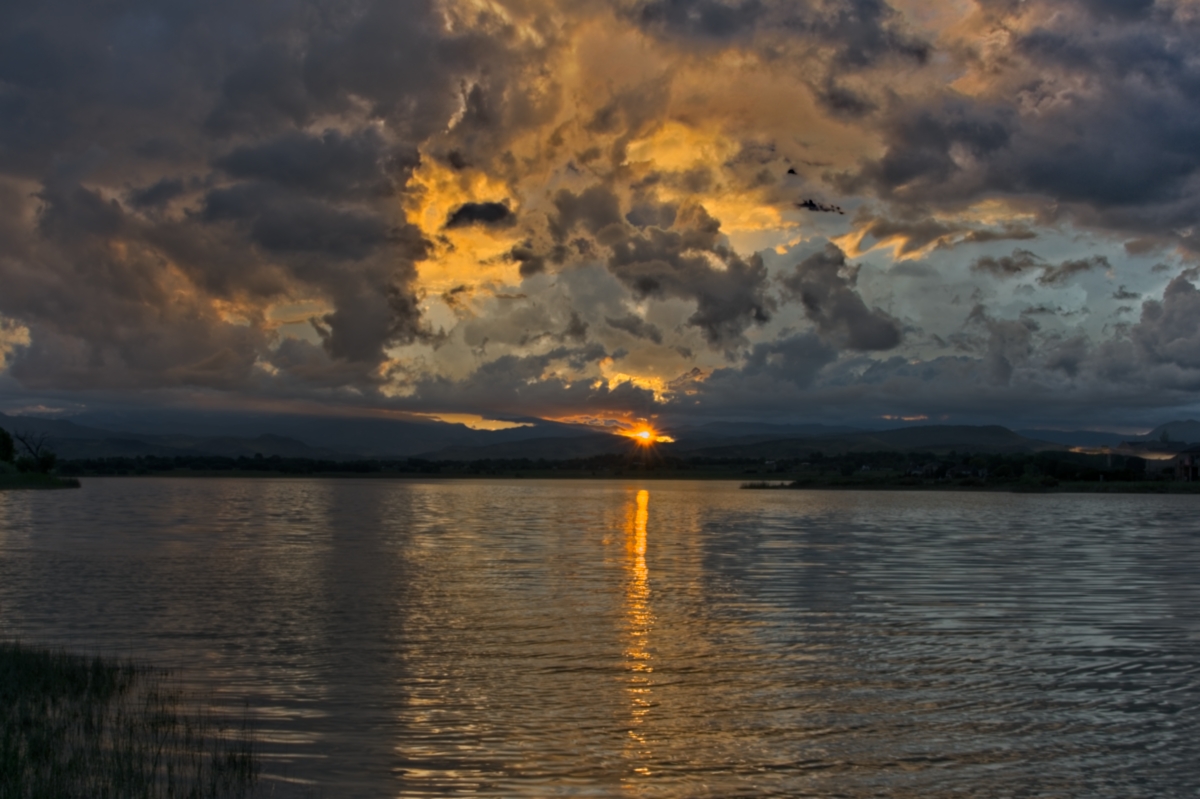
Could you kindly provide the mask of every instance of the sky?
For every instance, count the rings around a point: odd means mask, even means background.
[[[645,418],[666,425],[723,419],[871,424],[913,422],[1133,429],[1200,412],[1200,0],[571,0],[265,0],[258,2],[155,0],[0,2],[0,411],[70,415],[100,408],[214,408],[343,413],[417,413],[460,420],[532,417],[621,426]]]

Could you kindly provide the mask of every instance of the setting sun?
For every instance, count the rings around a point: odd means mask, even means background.
[[[648,446],[657,443],[673,443],[675,439],[662,433],[647,425],[640,425],[640,426],[625,430],[620,431],[620,435],[635,439],[640,444]]]

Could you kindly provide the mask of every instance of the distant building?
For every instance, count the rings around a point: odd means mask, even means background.
[[[1175,455],[1169,462],[1168,467],[1173,469],[1175,479],[1179,481],[1192,482],[1200,480],[1200,445],[1193,445]]]

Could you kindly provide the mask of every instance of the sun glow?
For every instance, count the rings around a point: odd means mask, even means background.
[[[661,433],[648,425],[643,424],[635,427],[619,431],[619,434],[633,439],[642,445],[647,446],[657,443],[673,443],[675,439]]]

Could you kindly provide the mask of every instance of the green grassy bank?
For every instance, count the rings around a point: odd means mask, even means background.
[[[0,642],[0,799],[198,799],[251,796],[259,770],[250,729],[245,719],[229,727],[180,688],[167,671],[129,661],[81,656],[9,642]]]

